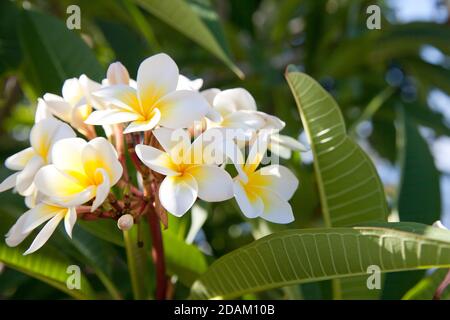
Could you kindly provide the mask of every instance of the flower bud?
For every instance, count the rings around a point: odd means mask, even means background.
[[[448,230],[442,223],[440,220],[435,221],[432,225],[434,227],[446,230]]]
[[[129,74],[125,66],[119,62],[115,62],[109,65],[107,72],[107,78],[110,85],[124,84],[128,85],[130,80]]]
[[[126,215],[122,215],[118,220],[117,225],[120,230],[125,231],[131,229],[134,223],[134,219],[132,215],[128,214],[124,214]]]

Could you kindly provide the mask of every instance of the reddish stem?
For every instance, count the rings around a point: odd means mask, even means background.
[[[135,152],[135,145],[140,143],[139,140],[138,136],[137,136],[132,133],[130,134],[125,134],[125,137],[127,145],[130,158],[136,168],[143,176],[147,174],[148,172],[147,167],[144,166],[138,157]]]
[[[152,205],[149,203],[147,211],[147,216],[151,234],[152,238],[152,257],[155,265],[156,271],[156,299],[161,300],[166,299],[167,284],[167,280],[165,272],[165,264],[164,251],[161,230],[159,218],[153,209]]]
[[[94,126],[90,125],[86,125],[82,128],[84,128],[86,138],[88,138],[88,140],[91,140],[97,137],[97,135]]]
[[[433,300],[440,300],[444,291],[450,284],[450,269],[449,269],[444,279],[438,287],[433,297]]]

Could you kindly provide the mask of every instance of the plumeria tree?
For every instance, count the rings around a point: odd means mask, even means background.
[[[368,30],[366,23],[368,1],[214,1],[196,0],[48,1],[1,1],[0,6],[0,135],[3,166],[0,170],[0,232],[6,236],[0,243],[0,298],[151,299],[401,299],[444,299],[449,297],[450,233],[440,221],[439,175],[428,143],[436,137],[450,134],[447,124],[428,104],[435,90],[448,92],[448,64],[430,61],[423,48],[448,56],[448,25],[433,23],[394,24],[388,4],[382,9],[382,30]],[[397,160],[399,176],[396,186],[380,178],[379,171]],[[81,29],[76,29],[66,13],[68,5],[81,7]],[[435,130],[424,140],[422,126]]]

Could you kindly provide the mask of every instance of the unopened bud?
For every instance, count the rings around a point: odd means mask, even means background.
[[[134,219],[132,215],[128,214],[124,214],[126,215],[122,215],[118,220],[117,225],[120,230],[125,231],[131,229],[134,223]]]
[[[432,225],[434,227],[446,230],[448,230],[442,223],[440,220],[435,221]]]
[[[107,72],[107,78],[110,85],[124,84],[128,85],[130,80],[129,74],[128,71],[124,65],[119,62],[115,62],[109,65]]]

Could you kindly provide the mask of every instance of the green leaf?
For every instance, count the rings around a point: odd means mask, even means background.
[[[123,231],[124,240],[127,257],[128,267],[133,293],[134,299],[140,300],[147,299],[150,292],[149,283],[150,285],[150,275],[151,267],[148,256],[151,246],[146,236],[145,242],[141,237],[146,230],[140,229],[144,227],[142,220],[139,224],[135,224],[129,231]]]
[[[56,288],[77,299],[86,299],[93,298],[93,293],[90,285],[86,277],[81,272],[81,286],[80,290],[75,289],[71,290],[67,287],[66,282],[70,274],[66,273],[69,265],[77,265],[77,262],[71,260],[55,247],[48,243],[36,253],[24,256],[23,254],[30,243],[31,239],[27,239],[24,243],[17,247],[12,248],[7,246],[4,241],[0,241],[0,261],[6,265],[27,275],[42,281]],[[0,226],[0,234],[5,234],[8,228],[13,224],[13,220],[6,214],[2,213],[2,223]]]
[[[353,276],[364,276],[367,281],[367,267],[374,265],[379,266],[382,272],[422,269],[433,267],[444,268],[450,266],[450,231],[413,223],[378,223],[371,226],[347,228],[325,228],[282,231],[265,237],[232,252],[215,261],[208,270],[193,285],[190,297],[194,299],[233,298],[248,293],[290,285]]]
[[[243,78],[244,75],[240,69],[232,62],[230,57],[226,54],[226,50],[222,47],[212,33],[202,21],[200,17],[193,11],[189,4],[181,0],[168,0],[164,1],[154,0],[135,0],[137,4],[147,11],[197,43],[209,51],[226,64],[238,77]]]
[[[439,88],[444,91],[448,94],[450,94],[450,84],[448,80],[450,77],[450,69],[446,68],[442,66],[436,65],[431,64],[418,59],[408,58],[410,59],[403,59],[404,64],[406,69],[418,79],[419,79],[421,84],[427,89]]]
[[[417,53],[421,46],[425,44],[431,45],[439,49],[445,53],[450,55],[450,44],[448,40],[450,36],[450,30],[447,25],[427,22],[413,22],[413,23],[393,25],[389,30],[381,33],[381,36],[375,47],[377,55],[381,55],[386,58],[397,57],[401,55],[411,55],[411,53]]]
[[[405,114],[401,118],[399,142],[403,151],[401,164],[402,172],[401,186],[399,194],[398,205],[398,211],[400,216],[400,220],[412,221],[426,224],[430,224],[440,219],[441,213],[440,180],[440,176],[434,162],[434,158],[431,152],[427,142],[421,135],[415,122],[409,115]]]
[[[32,80],[36,91],[40,94],[47,92],[60,93],[63,82],[67,79],[73,77],[78,77],[83,73],[95,80],[100,80],[104,75],[103,69],[99,63],[91,50],[83,40],[79,37],[75,31],[69,30],[63,22],[49,15],[29,10],[23,10],[21,20],[20,37],[27,64],[26,76],[28,80]]]
[[[438,269],[433,271],[431,275],[426,276],[405,294],[402,299],[407,300],[431,300],[439,286],[445,278],[448,272],[448,269]],[[442,300],[446,299],[446,300],[450,299],[450,287],[447,287],[444,291],[441,298]]]
[[[230,51],[225,36],[220,19],[213,7],[210,0],[187,0],[189,5],[192,9],[201,19],[211,32],[226,54],[230,56]]]
[[[398,212],[400,221],[410,221],[427,224],[431,224],[440,219],[441,211],[440,182],[440,176],[435,166],[433,157],[426,141],[421,135],[415,122],[408,114],[407,115],[402,109],[399,113],[398,144],[401,151],[400,157],[402,171],[402,175],[398,200]],[[424,271],[417,271],[393,274],[386,275],[383,293],[383,299],[399,299],[424,276]]]
[[[20,11],[18,9],[15,4],[10,1],[2,1],[0,4],[0,74],[8,70],[18,67],[21,60],[22,53],[20,49],[20,44],[17,37],[18,31],[18,24]]]
[[[112,268],[114,260],[117,256],[117,253],[113,247],[108,243],[100,239],[96,238],[88,232],[81,228],[77,227],[73,229],[72,244],[74,245],[87,261],[89,266],[93,268],[101,281],[110,294],[115,299],[122,299],[120,292],[115,285],[112,279]]]
[[[177,275],[180,281],[187,286],[191,286],[196,279],[207,270],[207,263],[204,255],[196,246],[185,243],[185,241],[180,239],[175,235],[169,232],[163,232],[164,247],[167,263],[168,272],[173,275]]]
[[[78,220],[77,223],[83,229],[99,238],[119,246],[124,247],[124,243],[123,239],[122,232],[118,229],[116,221],[107,219],[101,219],[93,221],[88,221]]]
[[[317,179],[325,222],[326,226],[346,226],[368,221],[385,220],[387,215],[387,209],[383,187],[370,158],[362,151],[360,147],[347,136],[344,120],[338,106],[331,96],[314,80],[306,74],[288,71],[286,77],[297,104],[305,130],[308,135],[315,161],[314,166]]]
[[[387,208],[383,186],[370,159],[355,142],[348,137],[343,117],[337,104],[331,96],[313,79],[307,75],[296,71],[292,67],[288,67],[286,78],[296,101],[304,128],[309,139],[314,158],[314,166],[322,208],[322,213],[327,227],[354,225],[369,221],[384,221],[387,216]],[[355,298],[354,292],[358,293],[359,298],[364,290],[371,298],[374,294],[366,288],[364,279],[343,279],[344,284],[334,280],[333,287],[335,298]],[[348,286],[344,283],[348,281]]]

